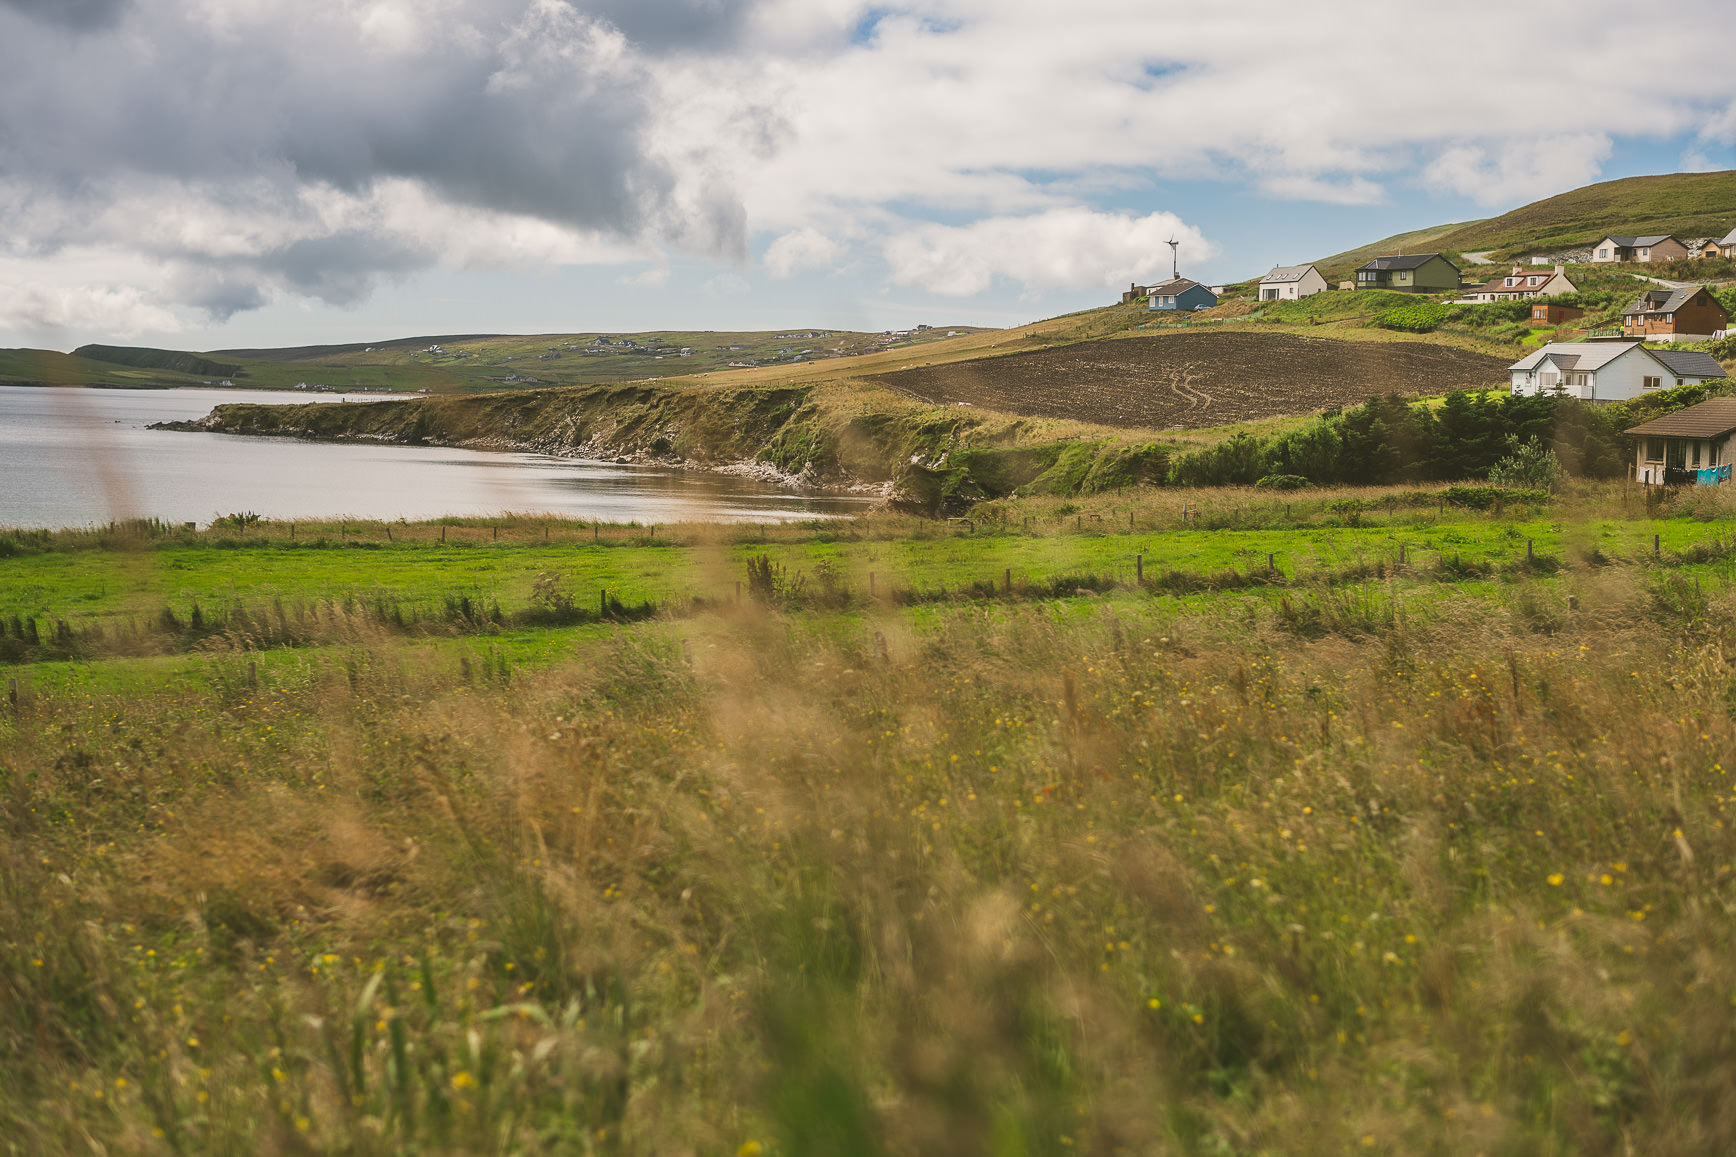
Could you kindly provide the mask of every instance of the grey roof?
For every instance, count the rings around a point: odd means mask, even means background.
[[[1417,269],[1436,258],[1446,259],[1437,253],[1425,253],[1421,254],[1386,256],[1377,257],[1358,267],[1358,271],[1381,271]]]
[[[1727,245],[1736,245],[1736,228],[1732,228],[1732,230],[1719,241],[1720,246]]]
[[[1561,367],[1592,371],[1600,368],[1633,349],[1640,348],[1642,342],[1625,342],[1565,343],[1550,343],[1510,366],[1510,371],[1530,371],[1535,369],[1546,359],[1552,360]]]
[[[1725,378],[1729,375],[1712,356],[1704,351],[1690,350],[1648,350],[1650,354],[1679,377]]]
[[[1674,312],[1700,292],[1703,287],[1696,286],[1687,288],[1670,290],[1661,288],[1644,291],[1624,312],[1624,316],[1641,313]]]
[[[1194,287],[1204,288],[1200,283],[1184,277],[1175,279],[1149,287],[1149,295],[1179,295]]]
[[[1309,272],[1316,268],[1311,264],[1289,267],[1274,267],[1270,272],[1260,279],[1262,283],[1283,283],[1299,281]]]
[[[1613,241],[1619,246],[1625,248],[1648,248],[1675,238],[1670,235],[1624,236],[1610,235],[1606,239]]]
[[[1717,437],[1736,430],[1736,398],[1716,398],[1655,419],[1627,430],[1626,434],[1698,438]]]

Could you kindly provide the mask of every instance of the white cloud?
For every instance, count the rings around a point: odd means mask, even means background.
[[[774,277],[784,278],[803,271],[830,268],[836,264],[845,251],[845,247],[811,226],[785,234],[775,239],[767,248],[763,258],[764,265]]]
[[[1442,185],[1487,207],[1514,205],[1558,193],[1594,180],[1613,148],[1609,136],[1593,132],[1509,142],[1492,149],[1474,145],[1457,145],[1446,150],[1422,172],[1423,182]]]
[[[1359,176],[1338,179],[1290,174],[1275,174],[1260,179],[1259,187],[1262,192],[1274,198],[1344,205],[1372,205],[1384,203],[1388,198],[1384,187]]]
[[[1216,246],[1170,213],[1154,213],[1142,217],[1070,207],[1022,217],[992,217],[963,226],[924,225],[894,235],[883,248],[894,283],[919,286],[941,295],[966,296],[982,292],[998,277],[1021,283],[1025,290],[1115,288],[1140,279],[1151,280],[1167,272],[1171,263],[1170,238],[1178,239],[1184,270],[1189,262],[1203,262],[1215,254]]]
[[[1439,191],[1497,210],[1597,179],[1619,139],[1676,140],[1688,167],[1725,165],[1736,136],[1736,70],[1699,69],[1691,86],[1659,83],[1681,69],[1679,39],[1632,36],[1627,3],[1581,0],[1566,25],[1557,6],[1466,0],[1442,7],[1376,0],[1277,0],[1156,8],[1147,0],[1102,0],[1060,12],[1050,0],[80,0],[78,20],[49,0],[0,0],[0,251],[23,260],[13,284],[65,285],[51,255],[71,248],[109,255],[82,286],[113,317],[117,286],[181,322],[300,299],[358,307],[373,286],[431,266],[460,270],[660,262],[665,251],[745,270],[749,238],[772,238],[762,262],[779,279],[880,252],[895,281],[969,293],[1000,283],[1081,290],[1150,276],[1168,264],[1133,228],[1155,210],[1199,220],[1180,181],[1227,182],[1287,200],[1366,206]],[[1724,41],[1736,35],[1727,0],[1678,0],[1670,20]],[[1289,246],[1242,220],[1243,243]],[[1466,28],[1500,27],[1467,50]]]

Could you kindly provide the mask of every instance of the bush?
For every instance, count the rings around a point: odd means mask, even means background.
[[[1260,478],[1254,485],[1259,488],[1284,491],[1291,491],[1306,488],[1312,485],[1308,479],[1299,475],[1291,474],[1273,473]]]
[[[1563,468],[1554,450],[1543,445],[1541,441],[1534,437],[1524,442],[1512,441],[1509,454],[1496,463],[1489,471],[1489,481],[1498,486],[1519,487],[1549,491],[1557,485],[1563,476]]]
[[[1386,309],[1375,315],[1371,323],[1380,328],[1413,333],[1428,333],[1438,328],[1453,316],[1454,310],[1448,306],[1424,302]]]

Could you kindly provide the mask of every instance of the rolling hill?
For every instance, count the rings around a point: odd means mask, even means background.
[[[1436,226],[1398,235],[1321,259],[1315,263],[1330,282],[1345,278],[1358,265],[1378,254],[1435,250],[1457,258],[1466,253],[1492,252],[1498,261],[1589,245],[1607,234],[1673,234],[1685,238],[1723,235],[1736,225],[1736,169],[1709,173],[1684,173],[1631,177],[1594,184],[1531,203],[1489,219]]]

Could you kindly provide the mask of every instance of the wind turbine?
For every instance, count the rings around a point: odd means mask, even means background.
[[[1167,243],[1172,248],[1172,280],[1179,279],[1178,250],[1179,242],[1172,237]]]

